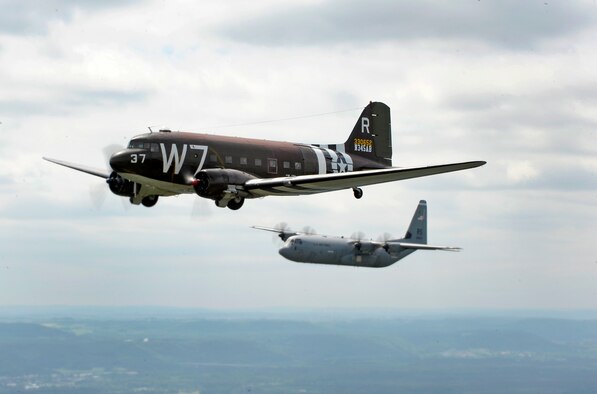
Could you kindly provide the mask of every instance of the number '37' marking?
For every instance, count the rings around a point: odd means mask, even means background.
[[[131,163],[135,164],[139,162],[139,157],[140,159],[140,163],[144,163],[146,156],[146,154],[131,154]]]

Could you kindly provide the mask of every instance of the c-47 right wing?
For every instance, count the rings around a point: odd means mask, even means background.
[[[466,162],[413,168],[388,168],[339,173],[322,174],[287,177],[252,179],[244,183],[245,190],[252,195],[260,197],[271,195],[295,195],[312,194],[345,189],[426,176],[474,168],[484,165],[485,161]]]

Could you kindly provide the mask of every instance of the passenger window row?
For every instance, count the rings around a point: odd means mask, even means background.
[[[233,156],[226,155],[224,159],[225,164],[234,164]],[[248,165],[248,157],[239,157],[239,164],[243,166]],[[259,167],[263,165],[263,160],[257,157],[254,161],[254,166]],[[209,157],[209,161],[212,163],[217,163],[217,156],[212,153]],[[267,162],[270,167],[277,167],[277,160],[272,159]],[[291,169],[291,162],[287,161],[283,161],[283,169]],[[294,170],[302,170],[302,163],[298,162],[294,162]]]
[[[127,149],[144,149],[149,150],[152,152],[160,152],[159,144],[155,143],[151,143],[139,141],[130,141]],[[239,164],[243,166],[248,165],[248,161],[247,157],[239,157]],[[271,158],[268,162],[268,167],[277,167],[277,160]],[[224,157],[225,164],[233,164],[233,157],[228,155]],[[254,166],[258,167],[262,167],[262,159],[256,158],[254,161]],[[291,169],[291,161],[283,161],[283,169]],[[214,153],[209,156],[209,161],[212,163],[217,163],[217,157]],[[299,162],[294,162],[294,169],[299,172],[302,168],[302,164]]]

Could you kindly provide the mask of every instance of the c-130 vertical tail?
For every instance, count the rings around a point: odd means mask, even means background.
[[[410,224],[406,233],[402,241],[414,243],[427,244],[427,206],[425,200],[420,200],[416,210],[411,220]]]
[[[386,104],[379,102],[370,102],[363,110],[346,142],[342,144],[331,144],[327,145],[313,144],[315,146],[329,149],[365,159],[369,162],[371,168],[392,167],[392,149],[391,132],[390,109]]]

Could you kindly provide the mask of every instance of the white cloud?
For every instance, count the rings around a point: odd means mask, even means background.
[[[518,183],[530,180],[535,178],[539,175],[539,171],[528,161],[518,162],[508,163],[506,173],[508,180],[514,183]]]
[[[222,29],[224,33],[239,41],[268,46],[301,45],[314,46],[348,42],[361,44],[388,40],[397,41],[436,40],[440,41],[479,42],[498,47],[522,50],[538,46],[546,40],[567,35],[582,29],[595,21],[591,13],[593,5],[589,3],[558,4],[533,1],[521,3],[516,1],[484,2],[457,1],[446,3],[435,1],[420,1],[416,2],[376,0],[365,3],[357,1],[330,1],[318,3],[297,4],[275,8],[263,15],[250,19],[240,18]]]

